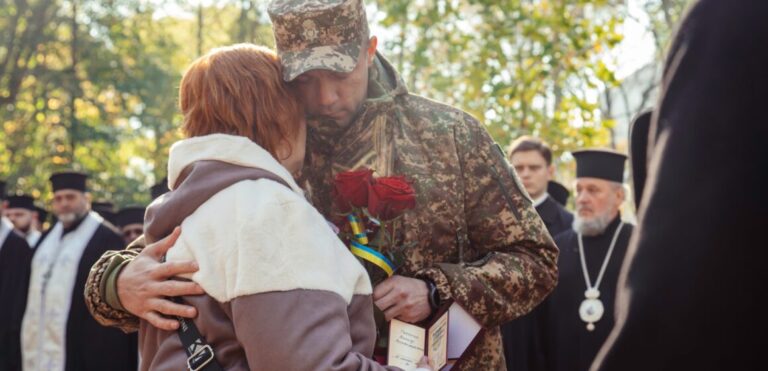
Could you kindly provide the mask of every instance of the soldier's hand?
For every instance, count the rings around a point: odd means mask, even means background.
[[[117,294],[120,302],[127,311],[147,321],[154,326],[161,329],[171,331],[179,327],[178,321],[164,317],[164,315],[192,318],[196,316],[196,309],[191,306],[178,304],[166,298],[172,296],[195,295],[204,294],[203,289],[195,283],[168,279],[186,273],[192,273],[198,270],[197,263],[192,261],[180,262],[161,262],[161,259],[174,244],[180,233],[178,226],[168,237],[147,246],[143,250],[137,257],[125,266],[118,276],[117,281]]]
[[[373,295],[374,304],[384,313],[387,322],[394,318],[410,323],[415,323],[425,319],[431,314],[431,309],[428,298],[429,292],[428,286],[423,280],[394,275],[382,282],[374,288]]]

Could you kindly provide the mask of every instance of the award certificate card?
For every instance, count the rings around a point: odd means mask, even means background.
[[[388,354],[388,365],[395,366],[407,371],[417,368],[417,364],[425,354],[425,348],[427,332],[424,328],[394,319],[390,323]]]
[[[447,362],[448,357],[447,356],[449,315],[446,311],[428,330],[428,338],[427,356],[436,370],[440,370]]]

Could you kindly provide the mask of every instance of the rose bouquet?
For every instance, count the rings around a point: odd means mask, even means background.
[[[403,215],[406,211],[415,207],[415,193],[409,182],[403,176],[375,177],[372,170],[364,168],[358,170],[339,173],[335,178],[334,187],[334,201],[345,220],[342,237],[348,244],[352,253],[359,258],[366,269],[374,286],[396,272],[403,262],[403,252],[408,246],[397,242],[397,231]]]

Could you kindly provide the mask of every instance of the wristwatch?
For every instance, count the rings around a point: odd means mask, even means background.
[[[428,289],[428,299],[430,307],[434,313],[440,306],[440,296],[436,285],[433,281],[428,279],[424,279],[427,285]]]

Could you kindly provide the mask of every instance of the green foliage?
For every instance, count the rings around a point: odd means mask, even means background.
[[[26,192],[45,200],[49,198],[48,176],[55,170],[75,168],[91,173],[94,199],[109,199],[122,206],[149,202],[148,186],[165,175],[168,147],[179,138],[180,119],[177,108],[177,87],[184,69],[195,58],[209,49],[242,41],[273,46],[270,23],[265,12],[267,0],[162,1],[122,0],[2,0],[0,7],[0,139],[0,178],[8,179],[10,191]],[[622,40],[622,27],[627,10],[624,0],[368,0],[378,11],[379,26],[386,28],[387,38],[379,49],[396,65],[413,92],[455,105],[482,119],[495,139],[504,145],[522,134],[538,135],[550,142],[558,155],[577,147],[608,144],[613,121],[601,115],[597,92],[619,84],[611,53]],[[634,0],[642,3],[658,41],[659,58],[686,0]]]
[[[0,66],[25,66],[24,70],[5,68],[0,83],[0,124],[4,128],[0,140],[0,178],[7,180],[10,192],[25,192],[43,200],[50,199],[48,178],[52,172],[68,169],[85,171],[91,175],[91,188],[95,200],[109,200],[119,205],[146,204],[150,201],[149,186],[166,175],[168,149],[180,136],[178,129],[181,121],[177,107],[178,86],[183,70],[195,58],[212,47],[239,42],[271,43],[272,36],[265,16],[259,13],[256,1],[220,2],[200,9],[180,2],[175,9],[186,10],[189,14],[158,13],[160,3],[137,0],[118,0],[107,2],[88,0],[19,0],[0,6]]]
[[[395,51],[396,61],[413,91],[457,105],[484,120],[495,139],[505,145],[518,136],[526,134],[541,136],[551,142],[558,153],[581,146],[606,145],[609,138],[606,119],[601,117],[595,91],[616,85],[618,81],[604,60],[622,39],[620,31],[623,1],[602,0],[540,1],[511,0],[495,1],[467,0],[463,1],[378,1],[378,6],[386,15],[381,24],[397,30],[398,39],[387,41],[386,48]]]

